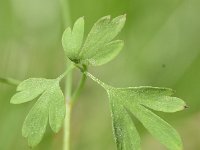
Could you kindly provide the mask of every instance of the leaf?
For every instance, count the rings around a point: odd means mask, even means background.
[[[84,19],[80,18],[76,21],[72,31],[69,27],[64,31],[62,39],[62,44],[66,55],[69,59],[75,63],[79,64],[90,65],[98,66],[106,63],[113,59],[119,53],[123,46],[123,42],[119,40],[111,42],[118,34],[120,32],[124,25],[126,20],[126,15],[121,15],[111,20],[109,15],[104,17],[103,17],[96,22],[89,33],[84,44],[82,48],[81,47],[83,39],[84,33]]]
[[[78,58],[81,46],[83,41],[84,31],[84,18],[82,17],[80,18],[76,21],[74,25],[73,30],[70,30],[72,29],[68,27],[64,32],[63,35],[62,39],[62,43],[66,56],[72,60],[73,61],[75,61],[79,59],[80,58]]]
[[[44,100],[41,97],[36,103],[27,116],[24,122],[22,130],[22,135],[27,138],[28,138],[28,145],[32,147],[36,146],[41,141],[46,129],[47,124],[48,120],[48,114],[47,116],[48,110],[48,101]]]
[[[119,53],[123,47],[124,46],[124,42],[120,40],[115,40],[117,41],[113,41],[105,45],[97,51],[99,52],[97,54],[92,57],[82,62],[82,63],[87,64],[94,65],[92,66],[97,66],[102,65],[110,61],[116,57]]]
[[[49,120],[50,126],[54,132],[58,132],[60,129],[62,125],[65,115],[65,105],[64,96],[60,88],[59,84],[59,80],[53,79],[37,79],[33,78],[35,79],[30,79],[26,80],[19,85],[17,89],[19,93],[15,94],[11,100],[12,103],[16,103],[27,102],[27,95],[34,95],[28,99],[29,101],[41,94],[41,95],[32,109],[31,109],[24,122],[22,130],[22,135],[27,138],[28,138],[28,142],[31,147],[33,147],[37,145],[41,140],[45,132],[49,117]],[[21,94],[26,96],[15,96]],[[20,97],[26,99],[19,99]]]
[[[80,55],[81,55],[81,59],[84,60],[92,58],[97,52],[98,51],[108,43],[116,37],[123,27],[125,23],[126,17],[126,15],[122,15],[117,17],[112,20],[110,20],[110,16],[107,16],[103,17],[96,22],[88,35],[81,52]]]
[[[174,97],[164,96],[160,97],[158,96],[151,100],[152,99],[149,99],[145,101],[143,101],[139,102],[145,106],[157,111],[170,112],[175,112],[180,111],[188,107],[186,105],[180,98]]]
[[[179,111],[187,107],[186,106],[185,102],[180,99],[173,97],[169,97],[175,92],[172,90],[167,88],[145,87],[116,88],[108,86],[102,85],[106,89],[109,96],[111,106],[114,131],[117,143],[118,149],[121,150],[130,150],[128,149],[139,150],[140,148],[140,139],[131,118],[133,114],[145,127],[150,133],[154,136],[164,145],[170,150],[182,150],[182,144],[181,139],[177,132],[167,123],[159,117],[152,112],[143,106],[160,111],[168,112],[172,112]],[[126,116],[128,111],[129,116],[130,117]],[[130,131],[133,133],[130,135]]]
[[[126,94],[124,95],[129,95],[129,99],[131,99],[135,100],[134,103],[138,103],[145,106],[155,110],[158,111],[169,112],[173,112],[180,111],[186,108],[187,107],[184,101],[180,99],[175,97],[171,97],[172,94],[174,94],[174,92],[172,89],[166,88],[161,88],[146,86],[140,86],[142,87],[137,87],[123,88],[119,88],[117,89],[121,91],[119,92]]]
[[[130,149],[136,150],[140,150],[141,143],[139,134],[131,118],[128,113],[124,108],[123,105],[119,105],[118,102],[119,101],[112,100],[114,97],[115,96],[111,94],[113,93],[109,93],[109,98],[111,99],[110,103],[111,107],[111,114],[113,121],[113,130],[116,138],[115,139],[117,146],[118,150],[132,150]]]
[[[131,110],[131,111],[138,119],[151,134],[155,137],[164,145],[170,150],[183,150],[181,138],[180,137],[176,130],[172,127],[166,122],[162,119],[146,108],[140,105],[134,105],[130,108]]]
[[[51,127],[54,132],[58,132],[60,129],[65,116],[65,107],[66,109],[65,105],[64,96],[59,86],[60,85],[56,85],[52,90],[51,93],[48,93],[50,104],[49,109],[49,122]]]
[[[13,104],[19,104],[27,102],[32,100],[38,96],[49,86],[54,82],[53,80],[41,78],[31,78],[29,79],[28,79],[20,83],[17,88],[18,93],[17,93],[11,98],[10,102]]]

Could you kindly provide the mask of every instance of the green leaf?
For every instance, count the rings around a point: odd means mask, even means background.
[[[41,140],[45,132],[47,124],[49,118],[49,122],[50,126],[54,132],[58,132],[62,126],[65,115],[65,105],[64,96],[60,88],[59,84],[59,80],[53,79],[37,79],[33,78],[35,79],[29,79],[24,81],[18,86],[17,90],[21,92],[15,94],[11,100],[12,103],[20,103],[29,101],[38,96],[41,94],[39,98],[36,103],[30,111],[25,120],[23,126],[22,131],[22,135],[27,138],[28,138],[28,142],[31,147],[33,147],[37,145]],[[28,95],[32,96],[30,97],[32,98],[27,98]],[[21,94],[23,96],[18,96]]]
[[[166,88],[162,88],[146,86],[140,86],[142,87],[138,87],[122,88],[117,88],[122,92],[123,91],[125,95],[128,95],[129,93],[129,99],[135,100],[134,101],[134,103],[138,103],[145,106],[155,110],[158,111],[169,112],[173,112],[180,111],[186,108],[187,107],[184,101],[180,99],[175,97],[171,97],[172,94],[174,94],[174,92],[172,89]]]
[[[114,131],[118,147],[119,150],[123,149],[126,150],[132,149],[135,150],[140,150],[140,139],[131,118],[133,114],[137,119],[141,121],[141,122],[150,133],[154,136],[164,145],[170,150],[182,150],[182,144],[181,139],[177,132],[167,123],[159,117],[152,112],[143,106],[160,111],[168,112],[172,112],[179,111],[187,107],[186,106],[185,102],[180,99],[173,97],[169,97],[175,92],[172,90],[167,88],[145,87],[116,88],[111,87],[107,85],[106,86],[100,83],[106,89],[109,96],[111,106],[113,122]],[[130,117],[126,116],[128,111],[129,116]],[[133,133],[130,135],[130,131]]]
[[[108,43],[116,37],[123,27],[125,23],[126,17],[126,15],[122,15],[117,17],[112,20],[110,20],[110,16],[106,16],[100,19],[95,23],[90,32],[88,35],[81,52],[80,54],[82,60],[86,60],[92,58],[97,52],[98,51]]]
[[[29,79],[28,79],[20,83],[17,88],[18,93],[17,93],[11,98],[10,102],[13,104],[19,104],[27,102],[32,100],[38,96],[49,86],[54,82],[53,80],[41,78],[31,78]]]
[[[131,109],[130,107],[132,113],[136,116],[148,131],[155,137],[164,145],[170,150],[183,150],[181,138],[175,129],[162,119],[149,110],[143,106],[139,105],[132,105]]]
[[[104,17],[103,17],[96,22],[89,33],[84,44],[82,48],[81,48],[83,40],[84,32],[84,19],[80,18],[76,21],[72,31],[69,27],[64,31],[62,39],[62,44],[66,55],[69,59],[75,63],[79,63],[87,65],[92,65],[96,66],[104,64],[108,62],[114,58],[119,53],[123,46],[123,42],[119,40],[111,42],[118,34],[120,32],[124,25],[126,20],[126,15],[121,15],[111,20],[109,15]]]
[[[43,100],[43,95],[36,103],[27,116],[24,122],[22,130],[22,135],[27,138],[28,138],[28,145],[32,147],[36,146],[41,141],[44,134],[45,133],[48,120],[48,102],[47,100]]]
[[[117,41],[113,41],[103,46],[103,47],[98,50],[98,53],[97,53],[92,57],[82,62],[82,63],[91,65],[96,66],[102,65],[109,62],[110,61],[116,57],[119,53],[123,47],[124,46],[124,42],[120,40],[115,40]]]
[[[175,112],[180,111],[186,108],[187,108],[187,107],[184,101],[183,102],[180,98],[167,96],[163,96],[159,97],[160,96],[156,97],[155,97],[151,99],[146,100],[146,102],[144,99],[139,102],[145,106],[157,111],[168,112]]]
[[[128,111],[125,109],[124,109],[123,105],[119,105],[117,100],[115,99],[116,97],[110,91],[109,96],[110,100],[111,99],[110,103],[111,107],[111,114],[113,122],[112,121],[113,126],[113,130],[115,135],[115,139],[117,146],[118,150],[140,150],[141,143],[139,134],[130,116]],[[114,99],[116,100],[113,100]]]
[[[76,21],[74,25],[73,30],[70,30],[72,29],[68,27],[64,32],[63,35],[62,39],[62,43],[66,56],[73,61],[75,61],[79,59],[80,58],[78,58],[81,46],[83,41],[84,31],[84,18],[82,17],[80,18]]]
[[[65,116],[65,109],[66,109],[65,105],[64,96],[59,86],[60,85],[58,85],[54,86],[51,90],[52,91],[47,91],[48,93],[48,97],[45,99],[48,99],[49,103],[49,122],[51,127],[54,132],[58,132],[60,129]]]

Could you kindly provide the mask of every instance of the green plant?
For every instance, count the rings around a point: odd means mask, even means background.
[[[70,145],[69,140],[70,133],[69,129],[70,123],[70,116],[71,110],[81,91],[85,82],[87,76],[105,89],[109,97],[113,126],[113,130],[118,150],[139,150],[141,142],[139,134],[134,124],[132,117],[135,116],[144,126],[148,131],[170,150],[182,150],[182,143],[180,137],[174,128],[150,110],[166,112],[174,112],[182,110],[187,107],[184,101],[178,98],[170,96],[175,92],[173,90],[166,88],[162,88],[147,86],[138,87],[118,88],[113,87],[99,80],[87,71],[87,66],[97,66],[102,65],[110,61],[117,56],[123,47],[124,43],[120,40],[113,40],[123,28],[126,20],[126,14],[112,19],[108,16],[103,17],[96,22],[89,33],[84,43],[83,44],[84,32],[84,18],[79,18],[74,24],[73,29],[67,28],[64,32],[62,40],[62,43],[65,53],[67,59],[71,60],[66,71],[55,79],[33,78],[28,79],[19,83],[15,80],[11,79],[0,79],[3,82],[13,84],[18,84],[17,93],[12,97],[10,102],[13,104],[19,104],[31,101],[37,98],[39,98],[28,114],[24,122],[22,130],[22,135],[28,139],[28,144],[32,147],[36,146],[41,141],[46,129],[47,124],[49,123],[52,130],[57,133],[61,128],[64,121],[64,144],[63,149],[68,150]],[[70,74],[74,68],[78,68],[82,74],[82,78],[77,88],[71,96],[66,92],[64,96],[59,84],[62,79]],[[67,86],[67,90],[71,91],[71,87]],[[72,80],[68,80],[69,84]]]

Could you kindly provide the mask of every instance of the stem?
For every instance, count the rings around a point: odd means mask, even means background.
[[[80,81],[78,86],[74,92],[72,96],[72,100],[71,101],[73,105],[75,103],[83,88],[86,80],[87,78],[87,76],[83,73],[82,75],[82,77]],[[84,72],[87,71],[87,67],[85,66],[83,66],[83,71]]]
[[[70,150],[70,128],[71,112],[71,102],[70,104],[71,99],[71,95],[72,81],[72,71],[71,69],[68,73],[68,76],[66,78],[65,85],[65,89],[66,105],[66,111],[64,123],[64,130],[63,145],[63,150]],[[67,63],[71,65],[71,62],[69,62]]]
[[[104,88],[104,89],[108,89],[113,88],[111,86],[105,83],[97,78],[91,74],[86,70],[88,68],[85,69],[84,67],[86,66],[81,67],[80,65],[74,64],[82,73],[89,77],[94,81]]]
[[[84,72],[84,74],[85,74],[89,77],[94,81],[100,85],[105,89],[109,89],[112,87],[108,85],[103,82],[88,72]]]
[[[65,90],[66,104],[70,103],[68,104],[70,104],[72,92],[72,75],[73,71],[72,73],[73,70],[71,70],[68,72],[68,76],[66,77],[65,84]],[[67,63],[70,67],[72,64],[69,60]]]
[[[69,10],[69,0],[60,0],[60,4],[61,8],[62,18],[64,26],[65,29],[66,27],[71,25],[70,8]]]
[[[0,82],[11,85],[16,86],[21,82],[21,81],[11,78],[4,78],[0,77]]]
[[[64,138],[63,145],[63,150],[70,150],[70,127],[71,113],[71,105],[69,105],[69,102],[66,106],[66,114],[64,122],[64,131],[63,140]]]
[[[57,80],[61,80],[62,79],[72,71],[72,70],[75,66],[72,64],[70,64],[70,65],[66,71],[57,78]]]
[[[68,73],[68,76],[66,78],[65,85],[65,89],[66,105],[66,114],[64,122],[64,129],[63,146],[63,150],[70,150],[70,126],[71,110],[71,106],[70,102],[71,96],[72,80],[72,71],[71,69]],[[62,18],[64,26],[64,28],[65,28],[71,24],[70,21],[71,21],[69,7],[69,0],[60,0],[61,9],[62,13]],[[67,66],[69,65],[70,66],[72,64],[68,59]]]

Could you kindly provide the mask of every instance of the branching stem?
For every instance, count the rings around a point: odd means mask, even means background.
[[[112,87],[110,86],[97,78],[91,74],[86,70],[85,71],[84,67],[82,67],[79,65],[75,64],[75,65],[81,72],[87,76],[100,85],[105,89],[108,89]]]

